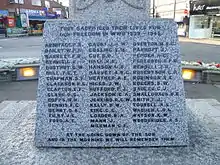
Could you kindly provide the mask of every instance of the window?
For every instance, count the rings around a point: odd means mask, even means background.
[[[213,33],[216,34],[220,35],[220,17],[214,17],[213,24]]]
[[[210,28],[210,24],[211,20],[210,17],[206,16],[198,16],[200,17],[195,17],[195,29],[206,29]]]
[[[50,8],[50,2],[49,1],[45,1],[45,6],[46,8]]]
[[[9,4],[10,3],[23,4],[24,4],[24,0],[9,0]]]
[[[32,0],[32,5],[37,6],[41,6],[41,0]]]

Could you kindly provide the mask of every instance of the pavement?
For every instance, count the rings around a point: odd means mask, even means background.
[[[37,37],[32,37],[12,38],[0,39],[0,59],[13,58],[39,58],[41,54],[42,42],[42,37],[40,36],[35,36]],[[180,42],[182,59],[184,61],[202,61],[206,63],[209,63],[214,62],[219,63],[220,61],[220,41],[208,40],[191,40],[183,38],[180,38]]]
[[[215,38],[211,39],[191,39],[183,37],[179,37],[179,41],[182,42],[194,43],[201,44],[216,45],[220,45],[220,39],[213,39]]]

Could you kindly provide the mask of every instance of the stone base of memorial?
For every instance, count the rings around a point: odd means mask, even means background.
[[[169,147],[151,148],[147,147],[137,148],[88,148],[39,148],[34,145],[34,136],[36,113],[36,101],[4,101],[0,103],[0,107],[6,107],[0,109],[0,165],[10,165],[14,164],[18,165],[27,165],[31,164],[36,165],[52,165],[56,164],[63,165],[67,165],[80,164],[78,165],[91,164],[120,165],[143,164],[156,165],[154,164],[171,165],[218,165],[220,158],[220,122],[219,115],[212,112],[220,112],[220,104],[218,101],[210,99],[198,100],[191,99],[187,101],[189,123],[188,121],[189,129],[190,144],[186,147]]]

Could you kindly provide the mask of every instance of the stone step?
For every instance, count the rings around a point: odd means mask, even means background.
[[[32,103],[33,102],[27,101],[5,101],[0,104],[0,107],[2,107],[0,113],[0,130],[4,129],[12,120],[13,122],[13,119],[17,118],[18,114],[22,112],[26,107]],[[31,108],[30,111],[32,110]]]
[[[28,105],[28,102],[26,101],[16,101],[18,102],[11,101],[13,102],[7,101],[7,106],[4,108],[2,110],[0,114],[0,119],[3,118],[10,118],[14,116],[18,113],[19,113],[20,110],[24,107]]]
[[[7,106],[11,105],[9,104],[14,104],[18,101],[4,101],[0,103],[0,115],[4,109],[8,107]]]
[[[1,130],[8,124],[9,120],[1,119],[0,120],[0,130]]]
[[[220,125],[220,102],[214,99],[187,99],[186,102],[187,106],[195,115],[201,119],[208,118],[209,118],[215,122],[216,124]]]

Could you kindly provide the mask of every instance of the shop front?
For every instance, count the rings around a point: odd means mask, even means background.
[[[29,30],[28,31],[29,35],[41,35],[43,32],[43,25],[46,20],[46,16],[44,12],[44,11],[39,10],[23,9],[21,11],[22,14],[26,16],[26,17],[23,16],[23,20],[27,19],[26,20],[28,27]],[[26,21],[22,21],[24,22]]]
[[[6,33],[7,22],[9,21],[7,21],[8,11],[6,10],[0,10],[0,36],[6,37],[4,36],[8,35]]]
[[[5,37],[20,36],[26,35],[24,29],[23,29],[19,27],[17,27],[17,21],[16,23],[17,19],[13,16],[9,16],[9,14],[8,10],[0,10],[0,35]]]
[[[189,38],[200,38],[198,39],[207,38],[220,37],[220,1],[218,0],[192,0],[190,3],[190,23],[189,34]]]
[[[42,10],[36,10],[26,9],[22,9],[21,12],[22,13],[26,15],[26,19],[28,24],[29,30],[29,35],[42,35],[45,21],[49,19],[56,19],[56,14],[47,12],[48,11]]]

